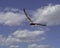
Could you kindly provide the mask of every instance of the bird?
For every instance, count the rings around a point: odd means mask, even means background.
[[[24,8],[23,10],[25,15],[29,21],[30,23],[30,25],[35,25],[46,26],[46,24],[36,23],[33,22],[26,12]]]

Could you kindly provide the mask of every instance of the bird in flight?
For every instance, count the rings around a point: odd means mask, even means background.
[[[23,10],[25,14],[25,15],[29,21],[30,23],[30,25],[36,25],[47,26],[45,24],[35,23],[33,22],[27,14],[24,8]]]

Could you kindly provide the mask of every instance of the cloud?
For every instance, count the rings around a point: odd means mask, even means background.
[[[25,19],[25,17],[21,10],[10,8],[12,9],[8,8],[5,8],[7,9],[3,9],[3,11],[0,11],[0,24],[2,24],[12,26],[21,25],[21,24]]]
[[[40,45],[36,44],[32,44],[27,47],[29,48],[53,48],[49,45]]]
[[[2,46],[6,45],[5,46],[16,44],[24,42],[27,43],[31,43],[39,41],[45,40],[45,37],[43,37],[43,34],[46,32],[42,31],[36,31],[24,30],[18,30],[13,33],[11,34],[13,35],[8,35],[10,36],[6,37],[2,35],[0,35],[0,45]],[[41,37],[41,35],[42,35],[42,36]]]
[[[40,36],[42,35],[46,32],[42,31],[35,31],[25,30],[21,31],[23,30],[18,30],[12,34],[17,38],[19,38],[21,42],[29,42],[27,43],[32,42],[40,41],[45,39],[45,37]],[[39,37],[38,38],[38,36],[39,36]]]
[[[12,45],[10,46],[8,47],[10,48],[21,48],[17,45]]]
[[[12,36],[11,35],[7,37],[5,37],[2,35],[0,35],[0,46],[6,46],[14,44],[19,44],[17,43],[21,41],[20,40],[15,38]]]
[[[35,11],[33,13],[34,19],[33,17],[34,21],[34,22],[38,22],[47,24],[48,25],[60,25],[60,5],[49,5],[41,8],[39,8]]]
[[[60,25],[60,5],[49,5],[47,6],[46,6],[36,9],[36,11],[31,12],[32,16],[33,16],[32,20],[35,22],[37,22],[49,25]],[[0,9],[0,24],[2,24],[11,26],[14,25],[12,26],[17,25],[21,25],[21,23],[25,20],[25,16],[23,12],[22,14],[22,11],[18,9],[10,8],[6,8],[4,9]],[[2,11],[1,12],[1,10],[2,10]]]
[[[0,45],[3,45],[6,39],[7,38],[3,37],[4,36],[0,34]]]

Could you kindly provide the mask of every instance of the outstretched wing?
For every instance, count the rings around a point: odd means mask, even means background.
[[[37,25],[46,26],[46,24],[34,23],[29,24],[32,25]]]
[[[35,23],[36,25],[47,26],[45,24]]]
[[[27,14],[24,8],[23,10],[27,18],[30,22],[31,24],[32,22],[32,21]]]

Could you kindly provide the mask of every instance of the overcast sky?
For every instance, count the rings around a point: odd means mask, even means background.
[[[0,48],[60,48],[60,0],[0,0]],[[33,21],[33,22],[45,24],[48,26],[33,26],[29,25],[29,22],[25,15],[23,11],[23,8],[25,8],[27,13],[29,16]]]

